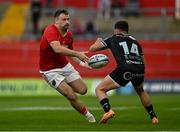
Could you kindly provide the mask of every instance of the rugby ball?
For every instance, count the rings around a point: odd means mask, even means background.
[[[91,67],[96,69],[101,68],[108,64],[108,57],[106,55],[102,54],[94,54],[96,55],[91,56],[88,63],[90,67]]]

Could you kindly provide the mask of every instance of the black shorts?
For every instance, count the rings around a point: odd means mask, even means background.
[[[122,65],[124,66],[120,66],[115,69],[109,74],[112,79],[121,86],[125,86],[127,83],[131,81],[132,85],[135,87],[137,87],[141,85],[144,81],[144,69],[145,71],[144,65]]]

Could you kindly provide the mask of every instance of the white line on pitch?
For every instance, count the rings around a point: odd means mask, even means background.
[[[45,110],[43,111],[49,110],[53,110],[51,111],[56,110],[70,110],[68,111],[75,110],[71,107],[58,107],[44,106],[35,106],[33,107],[20,107],[8,108],[0,109],[0,112],[9,111],[40,111]],[[125,110],[132,109],[136,109],[139,107],[133,106],[129,107],[123,106],[119,107],[112,107],[112,109],[117,110]],[[88,107],[88,109],[93,110],[102,110],[102,108],[100,107]]]
[[[174,108],[170,108],[167,110],[174,111],[180,111],[180,107],[172,107]]]

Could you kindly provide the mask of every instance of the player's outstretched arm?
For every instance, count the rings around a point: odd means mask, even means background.
[[[101,50],[105,49],[104,48],[104,45],[102,43],[103,39],[101,38],[97,38],[97,39],[94,44],[91,45],[89,49],[89,51],[94,52]]]
[[[50,45],[54,51],[54,52],[65,55],[72,57],[76,57],[80,59],[82,61],[86,62],[90,59],[82,52],[80,52],[73,50],[69,49],[63,46],[58,42],[60,41],[54,41],[50,43]]]
[[[92,67],[90,67],[88,63],[80,60],[79,58],[75,57],[68,57],[70,58],[78,64],[83,67],[90,69],[92,69]]]

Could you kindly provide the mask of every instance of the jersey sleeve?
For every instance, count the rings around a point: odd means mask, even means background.
[[[49,28],[45,30],[44,35],[48,42],[49,43],[51,43],[53,41],[59,41],[59,37],[56,31],[51,28]]]
[[[109,38],[106,38],[101,41],[105,49],[108,48],[109,48],[109,46],[111,42],[112,37],[107,37]]]

